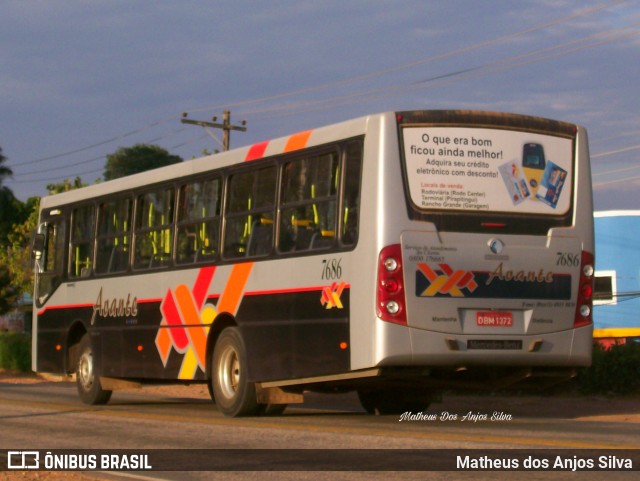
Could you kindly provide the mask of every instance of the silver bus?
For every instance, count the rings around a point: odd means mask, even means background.
[[[33,326],[33,371],[75,376],[80,399],[89,404],[107,403],[113,390],[125,385],[158,382],[207,383],[216,406],[227,416],[281,413],[287,404],[303,402],[305,391],[356,392],[368,413],[391,413],[425,409],[439,390],[447,387],[498,388],[566,377],[591,361],[594,240],[589,158],[586,131],[578,125],[528,116],[478,111],[406,111],[371,115],[41,199],[40,225],[34,241],[36,279]]]

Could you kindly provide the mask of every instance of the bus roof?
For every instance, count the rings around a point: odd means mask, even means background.
[[[56,207],[133,189],[173,179],[195,175],[219,168],[235,165],[251,160],[256,160],[275,155],[355,137],[365,133],[368,125],[372,120],[386,118],[395,120],[397,114],[408,115],[412,118],[429,118],[436,123],[448,121],[473,120],[479,118],[488,118],[517,120],[523,126],[532,121],[537,124],[552,122],[556,125],[570,126],[574,125],[526,115],[499,112],[464,110],[430,110],[423,111],[387,112],[369,115],[349,120],[238,148],[229,151],[194,159],[97,184],[54,195],[43,197],[40,205],[41,209]]]
[[[331,125],[309,130],[211,155],[198,158],[96,184],[66,192],[43,197],[41,203],[41,209],[64,205],[117,192],[127,191],[145,185],[150,185],[175,178],[180,178],[198,174],[219,168],[240,164],[246,161],[257,160],[273,155],[291,152],[301,149],[332,142],[364,134],[369,120],[374,117],[383,117],[387,113],[367,116]]]

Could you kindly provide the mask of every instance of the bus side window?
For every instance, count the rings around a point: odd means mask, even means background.
[[[339,157],[335,150],[325,154],[294,160],[284,165],[281,198],[281,210],[279,243],[278,247],[281,252],[289,252],[328,248],[334,245],[336,230],[336,218],[338,166]]]
[[[235,174],[230,177],[225,218],[224,257],[230,258],[262,256],[270,254],[272,250],[275,213],[275,195],[277,180],[277,171],[274,165],[262,168]]]
[[[123,272],[127,270],[129,263],[131,236],[131,219],[133,202],[131,198],[124,198],[100,204],[98,212],[98,228],[96,262],[96,274]]]
[[[181,186],[178,211],[177,251],[176,260],[178,264],[185,264],[216,260],[218,253],[221,196],[221,179],[217,178],[210,180],[194,182]]]
[[[172,256],[174,195],[174,188],[168,187],[163,189],[147,193],[139,196],[137,201],[134,258],[134,268],[141,269],[166,267],[170,265]]]
[[[347,245],[353,245],[357,242],[359,226],[358,224],[360,201],[360,193],[362,162],[362,145],[361,140],[348,145],[346,152],[346,160],[344,172],[344,196],[342,218],[342,244]]]
[[[87,277],[91,274],[93,267],[93,247],[94,221],[95,209],[93,205],[86,205],[73,210],[71,221],[71,239],[70,246],[71,252],[70,259],[69,274],[70,278],[80,278]]]

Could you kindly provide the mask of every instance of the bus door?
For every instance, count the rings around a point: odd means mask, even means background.
[[[33,247],[35,282],[35,287],[33,323],[33,369],[48,372],[58,372],[64,364],[63,352],[55,347],[64,342],[64,338],[57,329],[61,319],[56,319],[55,315],[46,315],[46,306],[52,296],[56,295],[56,302],[65,303],[66,296],[61,288],[65,271],[65,253],[67,249],[66,236],[66,219],[56,210],[48,217],[42,219],[34,238]]]
[[[35,259],[36,302],[39,307],[43,306],[60,285],[62,281],[64,273],[66,242],[65,236],[66,222],[64,217],[56,210],[53,215],[46,219],[40,225],[34,240],[33,252]]]

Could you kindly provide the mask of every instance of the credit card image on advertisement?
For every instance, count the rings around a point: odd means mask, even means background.
[[[545,168],[546,164],[543,146],[537,143],[527,143],[523,145],[522,164],[525,176],[531,188],[534,198],[538,190],[537,189],[540,184]]]

